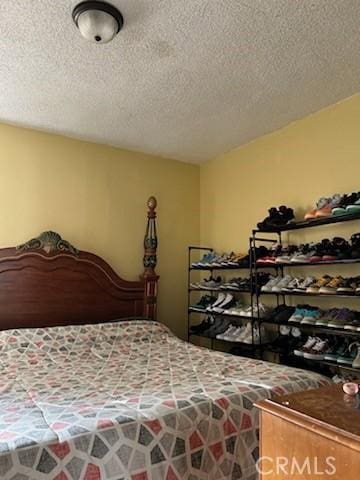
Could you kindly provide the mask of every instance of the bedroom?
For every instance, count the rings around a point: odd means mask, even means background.
[[[196,391],[190,372],[198,372],[200,382],[220,382],[256,384],[256,392],[264,388],[260,373],[248,374],[244,369],[266,368],[277,376],[278,368],[292,369],[278,352],[262,351],[260,360],[257,345],[190,335],[188,329],[208,320],[213,327],[246,326],[248,318],[188,312],[188,308],[207,296],[219,299],[221,285],[235,278],[252,278],[250,270],[214,270],[214,281],[220,275],[222,283],[200,291],[211,272],[196,267],[189,278],[188,246],[210,247],[220,254],[248,254],[252,232],[273,207],[286,206],[294,210],[295,221],[302,221],[321,198],[359,192],[360,119],[358,1],[242,1],[204,2],[111,0],[111,4],[121,12],[124,25],[108,44],[87,42],[71,16],[78,2],[41,0],[3,0],[0,4],[1,44],[0,110],[1,220],[1,341],[8,346],[9,328],[22,334],[23,329],[48,325],[80,323],[88,326],[83,348],[89,347],[96,308],[104,310],[99,323],[130,315],[139,296],[139,275],[143,274],[144,236],[147,226],[148,198],[157,197],[157,289],[146,296],[159,323],[159,346],[170,342],[180,359],[166,365],[163,375],[176,369],[180,384],[166,377],[163,386],[172,386],[181,401],[190,393],[182,391],[181,380]],[[22,352],[10,347],[2,352],[0,398],[2,414],[0,433],[0,479],[68,479],[257,478],[258,442],[256,438],[259,409],[251,407],[252,425],[241,434],[242,419],[231,420],[239,434],[224,419],[221,434],[214,423],[206,434],[197,429],[200,419],[192,419],[183,433],[175,432],[167,443],[160,433],[144,427],[154,438],[149,446],[136,444],[127,457],[118,455],[119,446],[103,436],[101,442],[109,450],[101,457],[93,455],[96,430],[93,424],[90,436],[47,429],[50,439],[26,439],[6,422],[24,422],[11,411],[20,393],[12,383],[15,366],[24,376],[18,387],[31,398],[35,417],[41,412],[49,426],[47,403],[35,402],[37,396],[57,390],[56,382],[42,390],[41,371],[21,364]],[[326,311],[349,308],[347,322],[357,323],[349,313],[358,311],[356,249],[358,222],[350,207],[356,207],[356,197],[351,203],[339,206],[346,221],[281,232],[284,247],[341,238],[350,258],[328,260],[326,265],[269,268],[276,255],[273,248],[267,254],[269,265],[252,263],[253,273],[292,275],[291,281],[328,275],[336,287],[354,289],[347,295],[318,295],[314,298],[264,294],[258,301],[275,308],[277,299],[291,307],[308,304]],[[330,407],[328,395],[319,389],[317,401],[331,410],[338,408],[341,425],[323,417],[317,432],[304,431],[316,437],[327,422],[329,442],[340,436],[337,478],[355,478],[359,470],[359,409],[343,407],[342,382],[358,381],[356,357],[357,330],[293,323],[290,332],[302,333],[303,344],[311,337],[354,345],[344,361],[318,362],[297,358],[303,376],[291,388],[305,391],[315,380],[334,383],[338,402]],[[9,269],[8,248],[22,245],[46,231],[56,232],[82,253],[61,252],[58,269],[51,268],[60,252],[34,248],[10,251],[16,265],[21,260],[24,268]],[[110,297],[99,299],[96,284],[108,291],[120,278],[137,284],[124,312],[123,301],[115,308]],[[281,335],[279,321],[264,326],[273,343],[285,339],[287,353],[292,334]],[[246,304],[240,307],[229,295],[227,308],[250,308],[252,296],[236,289],[227,293]],[[77,271],[84,251],[96,255],[97,270]],[[134,366],[140,384],[146,386],[144,360],[142,353]],[[107,349],[100,346],[92,360],[98,368]],[[45,352],[34,345],[25,356],[29,361]],[[172,457],[178,437],[184,442],[185,453]],[[270,446],[260,443],[266,456],[282,457],[288,453],[269,451]],[[269,379],[264,397],[275,387],[281,393],[281,382]],[[92,391],[82,391],[82,382],[77,386],[85,396],[103,392],[99,384]],[[289,478],[288,472],[277,471],[263,478]],[[66,362],[60,350],[48,360],[56,372],[56,355]],[[193,353],[192,365],[184,360],[182,349]],[[122,426],[102,428],[118,437]],[[103,279],[104,261],[115,273]],[[271,440],[283,428],[279,424],[266,436]],[[203,252],[192,252],[191,262],[200,262]],[[156,459],[166,459],[151,465],[151,453],[158,446]],[[153,356],[154,378],[159,378],[159,365]],[[278,241],[278,232],[258,234]],[[350,406],[360,400],[357,395],[346,397]],[[299,392],[300,403],[307,401],[306,392]],[[202,284],[189,294],[190,283]],[[324,457],[335,446],[324,445]],[[353,463],[341,461],[353,452]],[[77,358],[74,340],[74,365],[85,357]],[[120,342],[120,330],[110,335]],[[30,383],[33,374],[39,375],[39,382]],[[116,390],[109,377],[110,396]],[[120,353],[126,358],[126,339]],[[87,447],[75,448],[82,438]],[[219,443],[231,451],[222,454]],[[337,216],[330,211],[324,222]],[[220,353],[235,348],[229,357]],[[320,412],[307,412],[311,419]],[[140,420],[136,440],[140,437]]]

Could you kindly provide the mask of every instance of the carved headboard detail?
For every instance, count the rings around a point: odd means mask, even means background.
[[[158,276],[155,271],[157,244],[155,218],[156,200],[152,197],[148,202],[148,222],[144,240],[144,271],[138,281],[127,281],[118,276],[108,263],[97,255],[79,250],[55,232],[46,232],[15,248],[0,248],[0,329],[104,322],[129,317],[145,317],[151,319],[156,319],[157,289]]]

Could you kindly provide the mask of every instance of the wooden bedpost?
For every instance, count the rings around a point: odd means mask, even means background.
[[[157,284],[159,277],[156,273],[155,269],[157,262],[157,243],[158,245],[156,229],[156,212],[157,202],[155,197],[150,197],[147,203],[148,209],[148,214],[147,212],[148,219],[146,231],[144,239],[144,256],[143,260],[144,268],[144,272],[142,276],[145,282],[145,293],[144,316],[155,321],[156,317],[157,303]]]

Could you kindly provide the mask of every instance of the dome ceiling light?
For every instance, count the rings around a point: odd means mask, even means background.
[[[108,3],[100,1],[84,1],[75,7],[72,13],[72,17],[82,36],[89,41],[102,44],[110,42],[117,34],[123,26],[123,17],[120,11],[112,5]]]

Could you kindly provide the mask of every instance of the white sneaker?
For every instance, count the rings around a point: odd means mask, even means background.
[[[236,327],[230,334],[226,336],[225,340],[233,342],[238,342],[238,339],[241,335],[245,327],[243,326],[241,327]]]
[[[253,313],[254,315],[252,316],[259,318],[264,318],[268,312],[269,311],[269,307],[266,306],[261,303],[258,304],[258,310],[256,305],[254,305]]]
[[[240,342],[244,342],[244,339],[249,337],[249,335],[252,336],[252,325],[249,321],[243,328],[242,332],[238,335],[237,341]]]
[[[278,277],[272,277],[266,284],[261,287],[261,291],[264,292],[271,292],[273,287],[282,280],[282,277],[280,276],[276,276]]]
[[[234,297],[232,294],[228,293],[223,300],[224,301],[214,307],[213,305],[211,309],[214,312],[219,313],[223,313],[226,308],[226,306],[230,305],[234,301]]]
[[[216,338],[219,339],[225,340],[227,335],[230,335],[237,327],[230,324],[226,331],[221,334],[216,335]]]
[[[302,357],[304,356],[304,350],[307,349],[311,349],[319,340],[318,338],[309,336],[307,340],[303,346],[298,349],[295,349],[294,351],[294,355]]]
[[[226,296],[226,294],[224,293],[220,293],[214,303],[210,305],[207,307],[207,311],[211,311],[213,307],[215,307],[221,304],[224,300]]]
[[[293,280],[293,277],[289,275],[285,275],[282,279],[273,286],[271,290],[273,292],[277,292],[281,293],[282,289],[287,287],[289,283]]]
[[[247,335],[242,338],[242,342],[248,344],[252,344],[256,345],[260,344],[260,334],[259,327],[256,325],[254,325],[254,327],[250,329],[250,330]],[[263,337],[262,340],[263,342]]]

